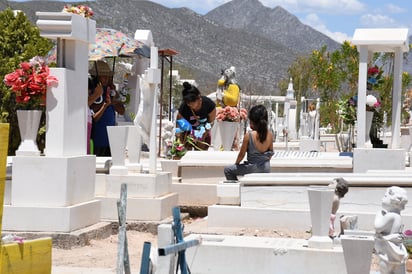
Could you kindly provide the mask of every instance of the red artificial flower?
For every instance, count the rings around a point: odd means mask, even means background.
[[[38,106],[44,106],[46,98],[47,88],[54,84],[58,84],[58,79],[54,76],[49,75],[50,71],[44,60],[37,56],[30,60],[30,62],[24,62],[20,63],[18,68],[14,71],[4,76],[4,83],[11,88],[11,90],[15,92],[16,98],[16,103],[29,105],[34,108]]]
[[[375,66],[376,67],[372,67],[368,69],[368,76],[375,75],[379,73],[379,68]]]

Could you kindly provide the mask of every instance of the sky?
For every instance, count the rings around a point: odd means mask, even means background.
[[[412,0],[304,0],[258,0],[265,6],[271,8],[278,6],[282,7],[292,14],[298,17],[301,22],[325,34],[338,42],[343,42],[345,39],[350,41],[356,28],[409,28],[409,35],[412,35]],[[203,15],[215,8],[225,3],[230,2],[229,0],[204,0],[200,1],[186,0],[150,0],[169,8],[186,7],[198,13]]]

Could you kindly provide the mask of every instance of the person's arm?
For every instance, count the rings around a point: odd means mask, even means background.
[[[214,108],[208,115],[208,122],[211,124],[213,124],[215,120],[216,116],[216,108]]]
[[[247,132],[244,137],[242,144],[242,145],[238,154],[235,164],[240,164],[240,163],[243,159],[246,153],[248,146],[250,136],[249,132]]]
[[[273,134],[269,131],[268,137],[270,141],[269,148],[268,150],[273,152]],[[270,159],[272,157],[271,155]]]
[[[116,112],[120,114],[120,115],[124,115],[125,111],[125,109],[124,104],[120,101],[116,101],[114,102],[113,103],[114,107]]]
[[[111,85],[111,91],[113,90],[115,91],[115,95],[111,98],[111,102],[113,105],[116,112],[121,115],[124,115],[125,111],[125,108],[123,102],[121,102],[120,97],[120,96],[117,90],[116,90],[114,85]]]
[[[99,84],[95,87],[94,92],[91,93],[91,90],[89,90],[88,101],[88,106],[91,106],[95,100],[97,100],[103,93],[103,89],[101,83],[97,83]]]
[[[93,114],[93,117],[94,121],[99,121],[103,114],[107,108],[107,107],[111,105],[111,100],[109,92],[106,97],[106,101],[102,104],[102,106],[98,111]]]

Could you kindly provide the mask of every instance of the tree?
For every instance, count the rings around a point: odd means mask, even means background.
[[[24,13],[20,12],[16,12],[8,8],[0,13],[0,76],[3,80],[5,75],[16,69],[21,62],[30,60],[33,56],[45,56],[52,47],[52,43],[48,40],[41,37],[38,28],[30,22]],[[1,80],[0,87],[0,122],[10,123],[9,148],[8,154],[13,156],[20,142],[20,137],[17,124],[16,107],[14,93],[7,88]]]
[[[309,58],[301,56],[289,67],[288,72],[292,79],[295,92],[295,96],[297,101],[297,106],[296,113],[300,113],[301,109],[301,100],[302,96],[308,98],[310,86],[310,78],[312,67],[312,65]],[[299,115],[296,115],[296,128],[300,128],[300,119]]]

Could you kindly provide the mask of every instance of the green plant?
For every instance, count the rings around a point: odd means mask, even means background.
[[[167,151],[167,156],[171,158],[180,158],[184,156],[186,154],[187,150],[184,143],[181,142],[179,138],[176,138],[176,139],[169,148],[168,153]]]
[[[356,112],[357,100],[357,96],[353,96],[353,97],[342,99],[342,100],[338,102],[338,109],[340,117],[345,125],[354,125],[356,120]]]
[[[0,78],[3,79],[5,75],[15,70],[21,62],[27,61],[36,56],[46,56],[49,51],[53,46],[51,41],[40,36],[38,28],[31,23],[23,12],[15,12],[9,8],[0,12],[0,35],[1,39],[0,48]],[[20,137],[17,120],[16,109],[15,94],[2,82],[0,82],[0,122],[6,123],[10,124],[8,155],[14,155],[17,148],[20,143]],[[44,114],[40,125],[45,125],[45,118]],[[41,150],[42,148],[39,144]]]

